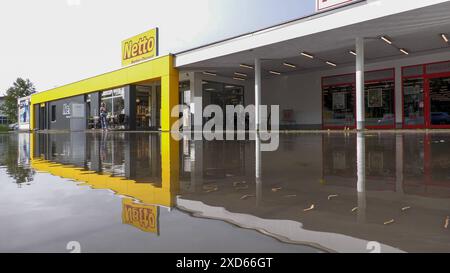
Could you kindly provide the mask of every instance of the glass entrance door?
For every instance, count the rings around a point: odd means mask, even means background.
[[[431,127],[438,128],[450,128],[450,75],[446,76],[447,77],[431,78],[428,80],[428,84],[430,101],[430,107],[429,120]]]
[[[424,82],[424,78],[412,78],[410,79],[405,79],[403,83],[404,99],[404,124],[406,128],[425,128],[425,101]]]
[[[152,86],[136,86],[136,129],[146,130],[150,129],[151,125],[152,113]]]

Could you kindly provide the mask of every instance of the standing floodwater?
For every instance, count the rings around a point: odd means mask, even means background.
[[[450,252],[449,217],[450,211],[450,134],[392,133],[345,134],[341,133],[321,134],[317,133],[280,135],[280,148],[274,152],[257,153],[255,141],[175,141],[167,134],[108,132],[90,133],[0,134],[0,252],[69,252],[66,247],[78,242],[82,252],[351,252],[371,252],[379,246],[381,252]]]

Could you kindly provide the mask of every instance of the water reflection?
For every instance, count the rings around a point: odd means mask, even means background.
[[[306,244],[325,251],[350,252],[367,252],[368,241],[379,241],[382,245],[382,251],[393,252],[450,251],[450,236],[444,226],[445,220],[450,213],[450,160],[447,155],[450,150],[450,134],[389,133],[349,134],[317,134],[281,135],[279,151],[267,153],[260,151],[261,140],[256,136],[256,141],[192,141],[185,139],[177,143],[168,134],[114,133],[35,134],[30,136],[30,173],[36,170],[84,183],[94,189],[108,189],[123,197],[121,221],[142,231],[159,235],[166,231],[161,228],[160,207],[175,209],[200,218],[221,220],[246,229],[254,230],[283,242],[294,244]],[[27,147],[19,144],[12,134],[6,143],[2,138],[2,150],[16,150],[15,162],[28,153],[16,147]],[[8,166],[7,157],[3,156],[1,165]]]
[[[109,189],[120,195],[130,197],[147,204],[155,204],[168,207],[173,207],[175,203],[175,196],[178,192],[179,186],[179,143],[172,139],[169,134],[155,135],[145,134],[105,133],[98,134],[73,133],[69,134],[41,134],[31,135],[35,145],[32,153],[31,166],[36,170],[45,171],[60,177],[72,179],[83,182],[96,189]]]
[[[29,135],[27,134],[11,135],[13,134],[0,134],[0,166],[6,169],[7,174],[12,177],[15,183],[17,183],[18,187],[22,187],[24,185],[31,185],[35,171],[29,167],[29,161],[30,157],[29,153],[30,149],[30,144]]]
[[[357,187],[358,203],[358,207],[353,208],[357,210],[358,220],[359,223],[364,223],[366,220],[366,204],[367,206],[366,197],[366,141],[364,133],[358,132],[357,135],[357,177]]]

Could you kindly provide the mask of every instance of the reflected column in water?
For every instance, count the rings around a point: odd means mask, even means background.
[[[357,132],[357,179],[358,179],[357,183],[358,205],[358,222],[365,222],[366,218],[366,147],[365,134],[361,132]]]
[[[261,139],[259,133],[255,133],[255,172],[256,192],[256,196],[257,204],[255,205],[259,206],[261,204],[262,200],[262,158],[261,143]]]
[[[397,136],[396,134],[396,192],[399,194],[403,195],[404,193],[403,187],[404,177],[404,173],[403,175],[404,169],[404,160],[403,155],[404,157],[403,148],[403,135],[398,134]]]

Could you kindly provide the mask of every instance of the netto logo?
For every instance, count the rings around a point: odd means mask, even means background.
[[[123,56],[123,60],[127,60],[135,58],[148,53],[154,51],[155,47],[155,38],[153,37],[149,37],[145,36],[141,38],[140,37],[139,41],[135,42],[134,43],[132,39],[126,42],[125,41]]]

